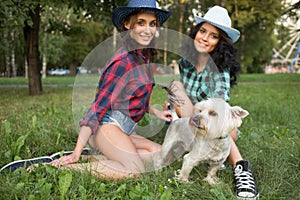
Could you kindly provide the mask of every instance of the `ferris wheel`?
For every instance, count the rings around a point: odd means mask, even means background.
[[[278,49],[274,48],[273,50],[274,54],[273,57],[276,62],[277,62],[288,64],[288,68],[287,71],[290,72],[295,72],[299,70],[300,62],[299,56],[300,52],[300,20],[299,18],[297,22],[290,22],[288,27],[289,29],[289,39],[282,47]]]

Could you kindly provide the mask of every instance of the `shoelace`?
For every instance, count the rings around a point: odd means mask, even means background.
[[[251,171],[243,171],[243,167],[239,165],[235,168],[235,173],[236,185],[237,189],[253,189],[255,192],[255,186],[254,179],[253,179]]]

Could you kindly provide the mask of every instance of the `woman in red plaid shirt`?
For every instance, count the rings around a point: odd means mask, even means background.
[[[160,145],[134,133],[134,129],[138,121],[148,112],[165,121],[171,120],[167,116],[171,114],[170,111],[161,111],[151,106],[149,102],[154,84],[152,72],[151,64],[156,53],[154,46],[154,38],[158,27],[164,23],[169,17],[171,13],[157,8],[155,0],[131,0],[127,6],[123,7],[117,7],[113,12],[113,23],[120,33],[124,44],[107,63],[99,82],[98,87],[98,91],[94,101],[83,120],[80,123],[81,128],[75,149],[73,153],[52,162],[52,166],[62,166],[80,170],[87,168],[91,169],[96,176],[107,178],[113,178],[134,177],[145,171],[144,163],[152,160],[152,156],[161,149]],[[84,148],[87,143],[93,148],[97,149],[102,152],[105,158],[93,162],[81,164],[77,163]]]

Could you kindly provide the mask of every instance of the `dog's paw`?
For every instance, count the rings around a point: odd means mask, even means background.
[[[218,177],[214,177],[208,176],[207,177],[203,179],[205,181],[211,185],[215,185],[219,183],[219,181]]]
[[[181,170],[179,169],[175,171],[174,174],[176,180],[180,180],[181,178]]]
[[[154,169],[154,172],[157,174],[162,172],[162,168],[158,168]]]
[[[193,183],[187,179],[189,178],[187,177],[182,176],[181,171],[180,169],[179,169],[175,171],[174,174],[175,175],[174,179],[185,183]]]
[[[157,173],[161,172],[163,167],[162,162],[160,159],[156,159],[156,161],[154,158],[152,165],[155,172],[156,173]]]

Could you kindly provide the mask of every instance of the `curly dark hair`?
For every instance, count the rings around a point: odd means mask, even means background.
[[[220,29],[218,29],[220,33],[220,38],[218,43],[215,49],[210,53],[209,54],[212,60],[217,67],[220,72],[222,72],[225,70],[229,70],[230,74],[230,84],[232,85],[236,85],[237,76],[241,69],[241,66],[237,59],[238,55],[238,51],[237,50],[233,45],[232,41],[231,40],[225,32]],[[195,49],[194,44],[194,40],[196,36],[197,33],[201,27],[203,23],[201,23],[197,25],[193,27],[192,27],[189,33],[189,37],[193,39],[188,39],[183,46],[182,51],[183,49],[183,54],[188,61],[197,61],[198,59],[199,52]],[[195,65],[198,63],[193,63],[191,64]]]

